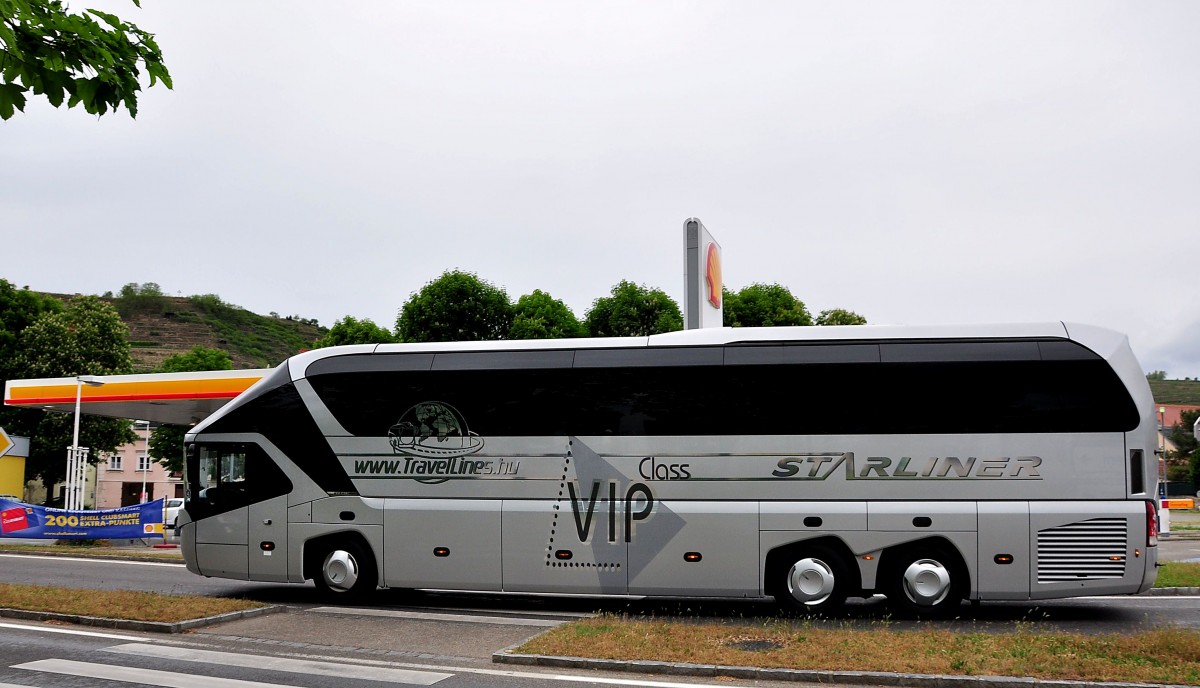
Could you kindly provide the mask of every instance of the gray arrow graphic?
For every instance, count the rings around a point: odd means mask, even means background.
[[[576,437],[570,437],[569,451],[565,461],[564,472],[566,480],[574,479],[559,498],[555,529],[560,533],[568,532],[576,534],[583,532],[594,561],[598,564],[620,563],[626,574],[618,577],[602,575],[605,568],[601,568],[598,582],[603,592],[624,592],[628,581],[639,574],[652,557],[629,557],[630,550],[656,552],[666,546],[684,528],[685,520],[653,497],[652,483],[631,480],[608,460]],[[619,562],[609,561],[615,557]]]

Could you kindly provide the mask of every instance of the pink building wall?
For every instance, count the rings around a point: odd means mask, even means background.
[[[182,497],[183,489],[182,476],[169,476],[161,464],[150,461],[148,471],[139,471],[139,458],[146,456],[149,432],[146,423],[135,423],[132,428],[139,438],[136,442],[120,447],[117,452],[100,461],[96,467],[95,509],[106,509],[139,503],[139,494],[142,488],[143,472],[145,477],[147,501],[163,498]]]

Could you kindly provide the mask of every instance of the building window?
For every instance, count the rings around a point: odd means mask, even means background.
[[[123,456],[119,453],[114,453],[109,455],[108,460],[108,470],[118,471],[123,469]]]
[[[140,472],[150,470],[150,465],[151,461],[149,456],[145,453],[138,453],[138,466],[137,470]]]

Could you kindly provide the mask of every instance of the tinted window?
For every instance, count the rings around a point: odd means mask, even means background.
[[[455,407],[469,427],[462,429],[480,435],[562,435],[567,433],[565,392],[570,385],[570,369],[534,370],[467,370],[342,373],[310,377],[309,381],[342,426],[354,436],[385,436],[392,425],[397,423],[408,410],[423,402],[437,401]]]
[[[189,447],[185,473],[187,485],[186,498],[188,513],[198,519],[226,512],[291,492],[292,484],[273,461],[257,445],[240,443],[196,443]]]
[[[320,430],[304,405],[293,383],[288,382],[257,396],[216,421],[205,429],[205,433],[258,433],[267,438],[323,489],[331,493],[357,493],[352,483],[338,466],[336,458]]]
[[[1038,342],[986,342],[754,345],[719,348],[577,351],[573,368],[516,369],[500,364],[497,369],[332,373],[308,378],[345,429],[358,436],[382,436],[413,405],[433,400],[454,406],[474,433],[484,436],[525,435],[677,435],[924,434],[1127,431],[1137,426],[1138,414],[1122,383],[1104,360],[1068,341],[1071,350],[1054,341],[1050,360],[1041,359]],[[483,365],[476,354],[471,365]]]

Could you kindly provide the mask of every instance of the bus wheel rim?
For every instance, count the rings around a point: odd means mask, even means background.
[[[903,586],[905,595],[914,603],[924,606],[931,606],[936,605],[945,600],[951,590],[951,582],[949,570],[938,561],[930,559],[919,559],[908,566],[903,575]]]
[[[807,557],[796,562],[789,571],[787,580],[789,594],[799,602],[808,605],[816,605],[822,603],[830,597],[834,590],[836,582],[832,568],[825,562],[817,558]]]
[[[323,579],[330,588],[341,591],[347,591],[353,588],[358,578],[359,568],[353,555],[343,550],[335,550],[328,555],[324,561],[322,568]]]

